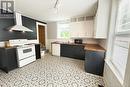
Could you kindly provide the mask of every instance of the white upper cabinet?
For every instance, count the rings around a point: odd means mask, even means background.
[[[107,38],[108,27],[109,21],[110,8],[111,4],[111,0],[98,0],[98,7],[96,15],[94,21],[94,38]]]
[[[73,22],[70,23],[70,31],[71,37],[75,37],[74,38],[76,37],[83,38],[93,38],[94,22],[93,20],[87,20],[87,21]]]

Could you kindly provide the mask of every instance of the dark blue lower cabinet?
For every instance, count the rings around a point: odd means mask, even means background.
[[[85,56],[84,45],[77,45],[65,44],[61,44],[61,56],[63,57],[67,57],[77,59],[85,60]]]
[[[87,73],[91,73],[97,75],[103,76],[104,64],[105,59],[104,61],[105,57],[105,51],[86,51],[85,56],[85,70]]]
[[[41,59],[41,55],[40,44],[35,44],[35,47],[36,59]]]
[[[1,69],[6,72],[8,73],[10,71],[14,69],[18,68],[17,59],[16,48],[0,48],[0,69]]]

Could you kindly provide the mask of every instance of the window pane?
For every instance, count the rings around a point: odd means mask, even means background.
[[[58,23],[58,34],[57,32],[58,36],[57,34],[58,38],[66,38],[64,39],[70,38],[70,31],[69,22],[64,22],[66,23]]]
[[[128,55],[128,53],[129,43],[125,41],[120,41],[116,40],[114,44],[113,56],[112,61],[116,68],[119,72],[122,78],[123,80],[124,78],[126,66]]]
[[[119,7],[118,14],[118,20],[117,23],[118,21],[117,27],[118,25],[117,30],[117,31],[122,32],[120,31],[125,31],[130,30],[130,0],[121,0]]]
[[[117,34],[115,34],[114,38],[113,36],[114,40],[113,41],[114,43],[112,47],[113,50],[112,55],[111,61],[114,66],[116,71],[117,71],[120,76],[119,78],[123,80],[124,80],[125,73],[127,61],[129,48],[129,41],[124,40],[127,39],[123,37],[125,36],[123,35],[118,36],[118,32],[119,33],[127,34],[130,30],[130,0],[120,0],[118,12],[118,17],[116,23],[117,21],[116,28]]]
[[[128,23],[127,23],[121,26],[121,29],[129,30],[130,28],[130,22]]]

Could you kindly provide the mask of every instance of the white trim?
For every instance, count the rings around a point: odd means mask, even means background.
[[[116,35],[129,35],[130,34],[130,30],[124,30],[116,32]]]
[[[118,66],[114,64],[118,64],[116,62],[113,62],[114,52],[114,46],[116,45],[115,41],[116,43],[116,39],[119,35],[120,37],[118,38],[124,37],[124,35],[128,35],[130,31],[130,30],[122,30],[118,27],[120,27],[119,24],[120,23],[119,19],[120,15],[119,12],[120,8],[119,10],[120,6],[120,4],[123,2],[119,1],[118,1],[117,5],[118,3],[117,14],[117,15],[115,27],[115,31],[113,39],[112,43],[113,41],[114,43],[113,42],[112,47],[111,51],[109,49],[109,52],[111,52],[111,55],[109,58],[111,58],[106,61],[106,62],[109,66],[112,71],[115,75],[121,84],[123,85],[124,81],[125,78],[124,78],[125,73],[123,73],[124,75],[121,74],[122,72],[122,67],[120,66],[119,68],[119,64]],[[123,69],[124,70],[126,71],[126,67],[125,69]],[[117,59],[117,60],[121,61],[118,59]],[[123,64],[122,66],[124,67]],[[118,41],[117,43],[119,43]]]
[[[117,70],[109,59],[105,60],[105,61],[114,74],[117,78],[121,84],[122,86],[124,82],[124,79],[121,78],[120,75],[120,74]]]
[[[120,7],[123,2],[123,0],[120,0],[118,3],[117,15],[116,24],[115,32],[115,36],[120,35],[126,35],[130,34],[130,29],[126,29],[124,30],[119,28],[122,26],[128,24],[130,24],[130,22],[125,23],[120,25],[120,15],[121,15],[119,11],[120,9],[121,11]]]
[[[107,58],[111,59],[113,52],[113,47],[114,41],[115,37],[114,39],[115,33],[116,24],[118,9],[118,1],[117,0],[113,0],[112,3],[111,16],[109,28],[109,32],[108,30],[109,34],[108,32],[108,38],[107,49],[106,58]]]
[[[104,78],[103,78],[105,86],[106,87],[108,87],[108,84],[106,79]]]
[[[46,26],[45,27],[45,45],[47,48],[47,24],[39,23],[41,22],[36,22],[36,26],[37,34],[37,40],[39,43],[39,38],[38,25]]]

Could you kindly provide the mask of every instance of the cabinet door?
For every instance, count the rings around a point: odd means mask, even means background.
[[[93,36],[93,31],[94,27],[93,29],[94,23],[93,25],[93,20],[88,20],[88,21],[74,22],[70,23],[70,29],[71,37],[79,37],[84,38],[85,37],[92,38]]]
[[[83,29],[84,37],[90,38],[93,38],[94,34],[94,20],[87,20],[89,21],[85,21],[84,24],[84,29],[83,27],[84,31]]]
[[[41,55],[40,48],[40,44],[35,44],[35,47],[36,59],[41,59]]]
[[[90,51],[86,51],[85,56],[85,70],[86,72],[98,75],[102,75],[101,76],[103,75],[104,65],[105,52],[100,52]]]
[[[60,44],[52,44],[52,55],[59,56],[60,56]]]
[[[8,71],[12,70],[16,68],[18,68],[17,59],[16,48],[12,48],[10,49],[5,49],[6,51],[6,56],[7,60],[5,60],[7,64],[6,69],[7,67]]]
[[[80,37],[79,33],[80,35],[81,23],[79,22],[74,22],[70,23],[70,29],[71,37]]]
[[[77,22],[78,28],[77,32],[78,30],[78,36],[81,37],[86,37],[86,32],[87,34],[86,30],[87,32],[87,26],[86,28],[87,22],[81,21],[82,22]]]
[[[84,46],[82,45],[73,45],[65,44],[61,44],[61,56],[66,57],[78,59],[84,60],[85,59]]]
[[[94,25],[95,23],[94,27],[95,25],[94,38],[107,38],[108,27],[109,21],[109,15],[110,11],[111,1],[109,0],[99,0],[98,3],[98,8],[97,13],[95,18],[95,22]]]

